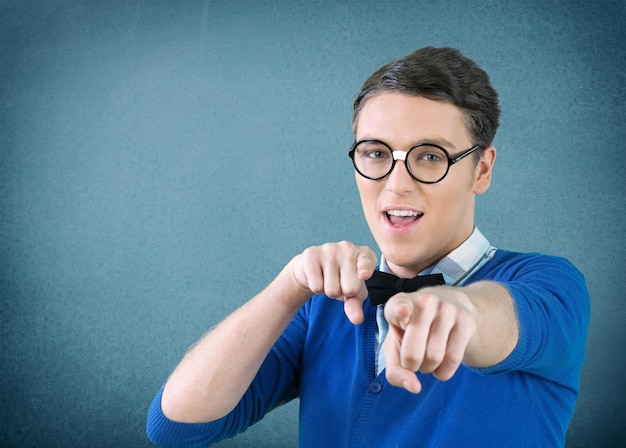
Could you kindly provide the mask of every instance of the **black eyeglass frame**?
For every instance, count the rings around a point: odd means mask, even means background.
[[[408,172],[413,179],[424,184],[434,184],[443,180],[447,175],[451,166],[453,165],[482,147],[478,144],[462,152],[453,158],[447,150],[439,145],[431,143],[423,143],[413,146],[407,151],[394,150],[386,143],[380,140],[374,139],[363,139],[365,140],[356,141],[352,146],[348,154],[352,161],[355,169],[361,176],[371,180],[381,180],[390,174],[393,170],[397,160],[404,160]],[[416,177],[412,172],[409,164],[406,164],[406,160],[410,152],[415,149],[424,146],[430,146],[440,149],[446,155],[448,163],[445,173],[438,179],[434,181],[423,181]],[[377,177],[368,176],[359,170],[356,164],[354,157],[356,147],[363,143],[376,143],[381,144],[390,150],[392,155],[392,163],[389,170],[384,175]],[[401,154],[402,158],[396,155]]]

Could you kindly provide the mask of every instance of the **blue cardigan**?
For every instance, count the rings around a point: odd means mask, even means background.
[[[299,444],[302,448],[365,447],[534,447],[563,446],[568,425],[574,410],[585,351],[587,329],[590,311],[589,298],[583,275],[565,259],[538,254],[524,254],[498,250],[495,255],[470,281],[491,280],[504,284],[515,300],[520,332],[518,344],[510,356],[498,365],[485,369],[474,369],[462,365],[450,381],[439,381],[431,375],[418,373],[424,390],[415,396],[387,383],[384,372],[375,376],[375,308],[365,301],[365,323],[356,327],[345,318],[343,303],[316,295],[303,306],[267,357],[253,383],[235,410],[220,420],[204,424],[185,424],[171,421],[162,414],[160,403],[162,389],[156,396],[149,411],[147,425],[148,436],[156,444],[169,447],[205,446],[243,431],[274,408],[296,397],[300,397]]]

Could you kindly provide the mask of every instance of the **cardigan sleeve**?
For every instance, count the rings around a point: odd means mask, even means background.
[[[507,288],[514,300],[519,326],[519,340],[513,352],[502,362],[490,368],[478,369],[479,373],[488,374],[516,371],[525,371],[570,387],[578,382],[584,359],[588,326],[590,315],[590,299],[583,275],[568,261],[559,257],[536,254],[515,254],[509,252],[507,260],[491,273],[492,279]]]
[[[252,383],[234,410],[220,420],[204,423],[186,423],[170,420],[163,414],[161,405],[163,386],[154,399],[148,411],[146,430],[149,439],[156,445],[163,447],[206,447],[221,440],[235,436],[263,418],[269,411],[297,397],[299,389],[299,362],[307,328],[305,305],[298,313],[269,353]]]

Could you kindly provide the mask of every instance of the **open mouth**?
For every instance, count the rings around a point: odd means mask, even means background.
[[[403,209],[399,210],[387,210],[385,213],[388,220],[392,225],[399,227],[408,225],[415,222],[423,216],[423,213],[418,212],[410,210]]]

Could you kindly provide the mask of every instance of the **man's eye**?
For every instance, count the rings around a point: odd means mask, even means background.
[[[440,154],[434,153],[425,153],[420,155],[420,160],[427,162],[440,162],[444,159],[443,158]]]
[[[367,153],[366,156],[367,157],[371,159],[380,159],[387,158],[388,156],[387,152],[380,150],[372,150]]]

